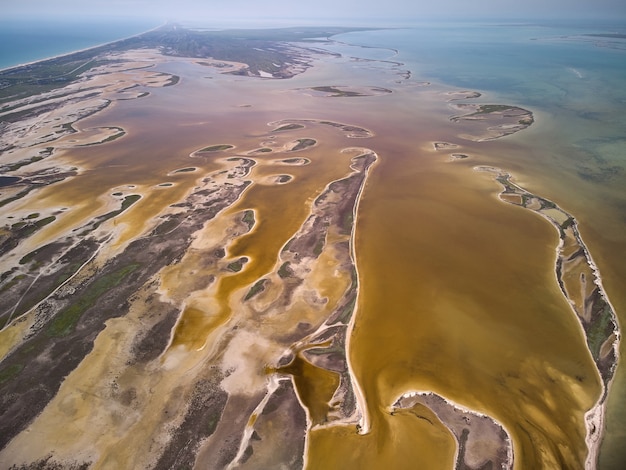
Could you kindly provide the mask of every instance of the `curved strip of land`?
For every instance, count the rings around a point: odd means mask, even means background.
[[[332,121],[311,119],[290,119],[288,120],[281,120],[268,123],[268,125],[277,126],[283,126],[292,123],[314,123],[326,125],[337,128],[344,132],[347,137],[354,138],[368,138],[374,135],[372,131],[361,127]]]
[[[494,140],[523,130],[530,126],[534,121],[533,113],[520,107],[509,105],[479,104],[462,104],[451,104],[450,107],[463,113],[449,118],[453,122],[465,121],[474,122],[478,121],[481,125],[481,134],[463,134],[459,137],[469,140],[480,142]],[[469,98],[475,98],[472,94]],[[483,130],[486,124],[486,132]]]
[[[514,183],[510,174],[499,168],[487,166],[477,166],[475,170],[493,173],[497,182],[505,189],[498,195],[502,201],[528,209],[540,215],[549,221],[559,233],[560,240],[556,251],[557,255],[555,270],[556,278],[562,292],[579,321],[585,335],[589,351],[595,363],[602,380],[603,391],[594,407],[589,410],[585,417],[587,429],[586,441],[588,449],[586,468],[595,468],[604,429],[604,418],[608,394],[619,358],[619,345],[621,334],[616,313],[603,287],[600,272],[580,234],[577,221],[573,216],[551,201],[531,193]]]
[[[355,97],[378,96],[392,93],[392,90],[387,88],[371,86],[336,86],[316,86],[314,87],[297,89],[297,91],[301,91],[315,97]]]
[[[512,470],[514,460],[512,442],[509,434],[501,423],[488,416],[463,407],[447,399],[432,392],[421,392],[413,391],[405,393],[395,400],[389,411],[393,415],[399,412],[408,411],[420,417],[419,410],[420,406],[426,407],[432,411],[454,436],[457,443],[457,452],[455,460],[455,470],[472,469],[494,468]]]

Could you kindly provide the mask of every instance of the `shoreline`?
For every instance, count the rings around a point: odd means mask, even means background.
[[[511,181],[511,174],[499,168],[490,166],[476,166],[474,171],[495,173],[495,180],[505,189],[498,194],[499,200],[508,204],[517,205],[536,213],[549,222],[559,233],[559,242],[556,248],[555,276],[561,292],[577,319],[585,339],[587,349],[596,367],[602,388],[602,392],[596,402],[584,415],[586,434],[585,440],[587,451],[585,470],[592,470],[596,467],[600,453],[600,449],[606,432],[605,417],[609,392],[615,377],[615,372],[620,362],[619,346],[621,339],[621,329],[616,311],[603,287],[601,274],[579,232],[577,220],[570,214],[551,201],[529,192]],[[602,319],[585,318],[576,308],[576,302],[569,296],[564,281],[565,263],[576,255],[570,255],[566,260],[564,253],[565,241],[568,235],[565,231],[571,229],[575,241],[583,252],[586,266],[591,270],[593,277],[592,283],[596,286],[602,301],[610,308],[609,320],[613,326],[611,333],[604,338],[597,358],[592,346],[589,329]],[[557,211],[566,218],[566,222],[560,222],[545,210]],[[501,197],[506,194],[520,195],[521,200],[517,202]],[[588,301],[593,308],[594,301],[590,296],[582,298],[586,312]],[[611,337],[610,351],[602,355],[602,351]],[[529,207],[533,199],[539,200],[539,207]],[[546,210],[547,203],[554,206]],[[581,272],[582,279],[586,276]],[[612,351],[613,359],[609,358]],[[530,203],[523,199],[528,198]]]
[[[356,203],[353,210],[353,232],[350,238],[350,253],[356,274],[357,282],[355,303],[353,312],[347,327],[346,334],[345,350],[348,373],[354,389],[357,411],[361,414],[357,428],[358,434],[366,434],[370,432],[370,422],[369,413],[367,409],[367,401],[360,384],[353,372],[354,370],[350,356],[350,345],[358,312],[358,308],[361,289],[360,290],[359,274],[355,245],[358,222],[358,217],[362,194],[367,184],[369,173],[379,160],[378,155],[375,151],[374,153],[377,157],[373,164],[366,170],[363,184],[359,190],[356,197]]]
[[[510,432],[503,423],[488,415],[464,406],[432,391],[424,391],[410,390],[397,397],[387,411],[392,415],[399,410],[410,408],[420,404],[431,410],[441,422],[453,435],[457,444],[455,459],[456,464],[455,469],[462,468],[471,468],[464,459],[468,451],[467,444],[473,433],[467,428],[474,424],[470,417],[476,417],[486,421],[496,429],[489,430],[498,435],[497,428],[501,429],[506,434],[503,440],[506,447],[506,459],[502,462],[497,462],[502,470],[512,470],[514,465],[514,457],[513,440]],[[471,416],[461,416],[463,432],[459,435],[453,421],[450,416],[446,416],[445,406],[451,408],[454,414],[458,413]],[[480,438],[485,439],[486,429],[481,429]],[[498,461],[498,448],[493,458]],[[483,459],[488,456],[483,453],[479,456]],[[403,406],[403,400],[407,400],[410,402]],[[435,402],[440,399],[444,405]],[[474,454],[474,458],[479,457]],[[495,440],[494,436],[490,437]]]
[[[43,62],[55,60],[67,57],[79,53],[87,52],[91,50],[115,44],[122,41],[138,37],[144,34],[155,31],[167,25],[167,22],[159,25],[151,29],[135,34],[121,38],[80,49],[74,50],[70,52],[58,54],[44,58],[6,67],[0,68],[0,74],[7,72],[11,72],[18,69],[32,66]]]

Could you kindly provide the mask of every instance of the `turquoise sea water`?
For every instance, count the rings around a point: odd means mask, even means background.
[[[129,20],[109,21],[101,20],[78,21],[50,20],[34,20],[0,19],[0,69],[6,68],[94,46],[134,35],[158,26],[154,21]]]
[[[353,33],[340,36],[346,42],[374,46],[383,46],[398,49],[399,53],[394,59],[405,63],[415,76],[432,81],[483,92],[486,99],[495,99],[527,107],[559,117],[559,130],[570,143],[585,151],[599,164],[599,168],[579,168],[580,177],[590,179],[606,179],[611,166],[618,164],[623,172],[623,146],[626,142],[626,116],[623,112],[626,106],[626,38],[593,36],[597,34],[626,34],[626,25],[478,24],[425,25],[414,28]],[[605,147],[599,151],[598,144]]]

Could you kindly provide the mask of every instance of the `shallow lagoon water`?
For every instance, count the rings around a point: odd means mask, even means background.
[[[142,233],[144,221],[155,216],[196,184],[199,175],[220,168],[216,158],[189,159],[190,152],[211,145],[230,144],[243,153],[261,146],[271,128],[267,123],[283,119],[325,119],[366,127],[375,133],[370,139],[348,139],[328,129],[310,129],[321,145],[298,155],[311,157],[311,165],[295,168],[276,167],[276,172],[288,172],[296,178],[285,187],[257,186],[243,195],[240,206],[259,211],[258,229],[231,245],[232,256],[251,256],[246,270],[223,280],[223,311],[232,295],[272,267],[264,252],[277,252],[306,216],[305,204],[345,170],[348,157],[336,151],[352,145],[369,147],[379,155],[362,197],[355,240],[360,282],[359,304],[349,352],[356,377],[364,391],[372,427],[370,435],[356,435],[353,426],[313,430],[309,444],[309,466],[357,464],[362,468],[380,468],[384,462],[399,468],[421,462],[427,468],[453,462],[454,446],[452,435],[425,410],[419,420],[408,413],[390,417],[387,409],[399,395],[411,390],[430,390],[501,421],[514,439],[516,468],[580,467],[585,457],[583,416],[600,394],[599,380],[576,319],[557,287],[554,272],[554,251],[559,238],[550,224],[526,210],[501,203],[496,197],[499,187],[490,175],[472,171],[473,166],[488,164],[509,170],[523,187],[559,203],[577,218],[618,313],[625,311],[626,300],[619,287],[625,277],[624,205],[623,117],[619,113],[624,74],[614,61],[625,53],[581,40],[563,39],[564,30],[544,27],[454,26],[352,33],[336,38],[340,40],[384,49],[336,45],[344,57],[321,57],[312,69],[290,80],[264,80],[219,76],[205,68],[173,61],[158,70],[184,75],[177,87],[151,90],[152,95],[133,102],[121,102],[81,122],[81,127],[119,125],[129,132],[124,138],[96,148],[68,150],[63,156],[88,172],[44,192],[64,207],[85,193],[99,199],[126,185],[141,188],[176,180],[177,186],[145,197],[125,217],[128,232]],[[469,123],[451,123],[446,91],[473,89],[484,94],[475,102],[519,105],[535,112],[536,124],[518,134],[491,142],[471,142],[458,136],[472,129]],[[620,459],[623,374],[620,368],[613,392],[601,468],[609,468]],[[315,98],[300,92],[301,87],[330,86],[378,86],[393,89],[390,95],[355,98]],[[435,141],[455,142],[469,159],[449,163],[449,152],[432,150]],[[329,394],[324,385],[335,381],[323,376],[318,386],[300,379],[303,395]],[[169,177],[173,170],[194,165],[200,172]],[[274,174],[271,164],[252,169],[252,173]],[[281,206],[272,200],[274,192],[281,194]],[[317,375],[304,370],[303,378]],[[371,61],[349,59],[351,55]]]
[[[473,147],[481,154],[479,161],[510,170],[524,187],[565,206],[579,221],[582,232],[603,275],[604,284],[623,324],[626,301],[621,285],[626,277],[625,221],[626,193],[623,188],[626,175],[626,146],[623,109],[626,98],[625,40],[586,36],[592,34],[623,31],[623,25],[478,25],[457,24],[445,26],[426,25],[413,29],[351,33],[339,37],[345,42],[399,49],[392,59],[402,62],[413,72],[413,78],[443,83],[483,93],[477,102],[515,104],[534,111],[536,122],[530,129],[497,142],[483,143]],[[601,453],[600,468],[618,468],[623,459],[623,450],[619,447],[625,433],[623,424],[626,408],[622,400],[625,374],[622,366],[617,372],[607,414],[607,433]],[[448,216],[450,249],[464,245],[470,248],[471,233],[477,226],[477,220],[453,223]],[[508,235],[520,253],[528,253],[537,237],[531,235],[531,218],[519,226],[519,233]],[[463,285],[476,277],[471,273],[467,278],[460,277],[447,289],[455,292],[464,291]],[[494,262],[506,271],[520,263],[497,257],[482,263]],[[363,226],[375,223],[368,220],[376,216],[368,208],[368,194],[363,204]],[[423,214],[424,197],[406,208]],[[503,285],[488,284],[493,296],[506,291]],[[424,245],[423,252],[430,255],[432,245],[445,238],[437,237]],[[442,273],[444,280],[456,270],[452,261]],[[467,298],[481,299],[480,288],[476,285]],[[491,236],[501,229],[493,226],[477,237]],[[558,295],[553,294],[543,300],[547,304],[558,302]],[[428,265],[428,259],[416,256],[415,265]],[[455,231],[467,236],[454,240],[451,234]],[[488,243],[475,249],[488,254]],[[549,248],[545,245],[544,260],[550,260]],[[425,269],[425,276],[434,277],[436,271]],[[443,211],[429,208],[431,214],[439,216]],[[522,297],[514,308],[523,307],[525,301]],[[538,263],[535,274],[520,275],[535,277],[541,269]],[[564,360],[571,353],[555,353]],[[489,209],[493,217],[498,209],[495,205]],[[432,191],[446,191],[433,184]],[[462,261],[464,250],[459,250],[458,259]],[[399,217],[395,224],[408,224]],[[370,203],[374,206],[381,204],[378,199]],[[390,252],[399,245],[388,245]],[[508,313],[514,316],[513,309],[507,308]],[[547,270],[545,282],[550,282]],[[377,291],[390,291],[381,287]]]

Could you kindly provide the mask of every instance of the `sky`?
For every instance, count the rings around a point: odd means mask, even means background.
[[[343,21],[368,23],[398,19],[407,21],[411,20],[446,19],[456,20],[463,19],[538,19],[605,18],[626,21],[626,0],[620,0],[51,0],[0,0],[0,19],[21,16],[41,16],[50,18],[61,17],[65,18],[106,16],[177,21],[192,20],[209,22],[215,20],[296,19],[304,20],[325,19],[328,24],[338,24]]]

